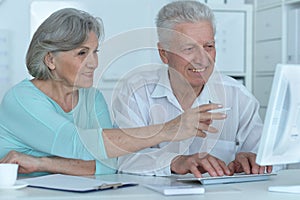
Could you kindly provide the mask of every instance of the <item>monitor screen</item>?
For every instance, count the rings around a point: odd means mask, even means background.
[[[300,65],[282,64],[277,64],[271,91],[262,135],[257,156],[256,162],[261,165],[267,165],[288,164],[300,162]]]

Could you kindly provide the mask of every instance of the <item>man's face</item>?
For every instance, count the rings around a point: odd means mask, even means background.
[[[213,71],[215,58],[216,54],[215,45],[214,35],[212,26],[209,22],[205,21],[194,23],[183,23],[176,25],[174,30],[178,32],[173,34],[168,42],[169,46],[167,50],[163,49],[163,47],[159,47],[160,54],[162,61],[170,67],[174,69],[183,76],[190,85],[194,88],[202,87],[208,80]]]

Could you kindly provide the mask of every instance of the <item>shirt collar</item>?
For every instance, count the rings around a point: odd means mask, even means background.
[[[168,67],[164,67],[158,70],[160,75],[156,86],[152,94],[151,95],[152,98],[159,98],[166,97],[170,100],[176,98],[173,93],[170,83],[168,72]],[[192,107],[195,107],[200,105],[209,103],[210,100],[209,95],[209,90],[207,86],[205,85],[201,93],[196,99]]]
[[[156,86],[151,95],[152,99],[153,98],[170,97],[172,95],[174,96],[172,91],[169,79],[168,72],[168,67],[163,67],[159,69],[159,73],[160,75]]]
[[[215,83],[221,83],[222,81],[222,76],[219,71],[214,70],[207,83],[205,84],[203,89],[201,93],[196,99],[192,106],[193,107],[195,107],[203,104],[212,103],[219,103],[223,102],[224,95],[224,88],[219,86],[223,86]],[[159,73],[160,75],[156,86],[152,94],[151,95],[152,98],[159,98],[166,97],[170,100],[176,98],[173,93],[170,83],[168,72],[168,67],[163,67],[159,69]]]

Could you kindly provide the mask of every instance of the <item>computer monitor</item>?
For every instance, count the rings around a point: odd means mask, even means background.
[[[300,65],[284,64],[278,64],[276,68],[271,91],[262,134],[256,161],[260,165],[267,165],[288,164],[300,162]],[[300,186],[299,184],[298,192],[300,193]]]

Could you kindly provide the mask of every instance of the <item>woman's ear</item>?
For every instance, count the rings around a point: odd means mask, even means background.
[[[168,64],[168,61],[167,52],[162,46],[160,43],[157,44],[159,53],[161,59],[164,64]]]
[[[54,57],[52,53],[50,52],[48,52],[44,58],[44,62],[48,67],[50,70],[54,70],[55,68],[54,61]]]

